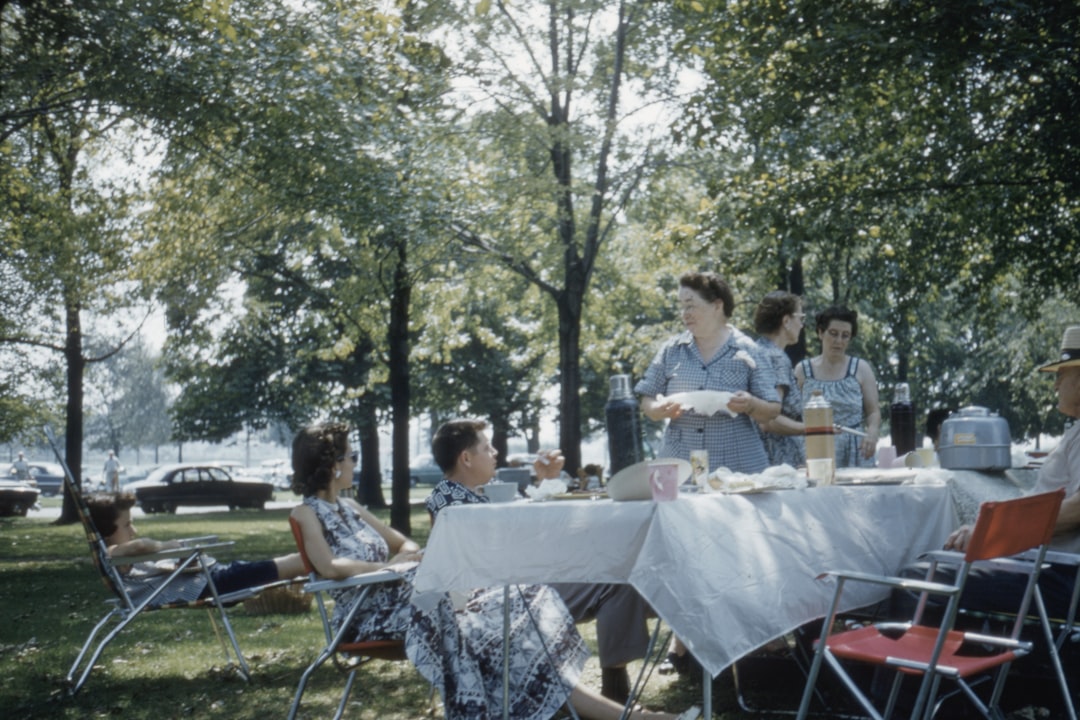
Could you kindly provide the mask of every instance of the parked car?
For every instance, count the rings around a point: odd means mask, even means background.
[[[34,486],[40,491],[41,495],[50,496],[60,493],[62,489],[64,476],[63,469],[59,464],[54,463],[27,461],[30,475],[30,485]],[[4,479],[14,479],[15,469],[11,465]]]
[[[443,479],[444,475],[443,471],[435,463],[432,456],[429,454],[417,456],[410,464],[409,472],[410,478],[410,485],[414,487],[421,484],[435,485]]]
[[[272,483],[258,470],[254,468],[250,468],[238,461],[224,460],[226,461],[215,461],[206,463],[209,465],[220,467],[227,471],[234,479],[244,479],[253,480],[261,482]]]
[[[5,479],[0,479],[0,516],[10,516],[15,515],[26,516],[29,509],[35,505],[41,490],[24,482]]]
[[[273,459],[260,462],[258,470],[262,475],[264,479],[278,489],[287,490],[291,489],[292,477],[291,461],[288,459]]]
[[[270,484],[256,479],[234,478],[225,470],[212,464],[181,464],[161,467],[149,474],[145,480],[133,482],[126,486],[126,490],[133,491],[140,507],[145,513],[166,512],[174,513],[178,506],[206,506],[225,505],[231,509],[242,508],[264,509],[265,503],[273,499],[273,489]]]

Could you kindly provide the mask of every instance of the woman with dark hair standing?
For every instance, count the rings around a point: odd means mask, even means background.
[[[781,413],[771,421],[760,424],[763,439],[771,465],[787,464],[796,467],[805,465],[805,426],[802,421],[802,395],[795,377],[793,365],[784,348],[796,343],[803,328],[805,315],[800,297],[785,291],[775,291],[767,294],[757,306],[754,317],[755,330],[759,335],[758,344],[776,375],[776,390],[781,399]]]
[[[385,568],[401,575],[403,582],[382,586],[368,597],[368,609],[354,619],[354,638],[368,640],[404,637],[406,654],[423,676],[439,688],[447,720],[476,720],[503,716],[503,588],[472,591],[457,608],[446,594],[424,610],[412,603],[412,584],[422,553],[416,543],[383,523],[356,502],[338,493],[351,486],[356,457],[349,446],[347,424],[332,423],[309,426],[298,433],[293,442],[293,489],[305,498],[291,513],[300,525],[309,559],[320,576],[333,580]],[[522,720],[543,720],[551,717],[569,701],[582,717],[606,720],[619,718],[623,707],[577,684],[588,652],[563,603],[548,586],[514,586],[509,594],[509,646],[511,650],[509,716]],[[333,621],[338,626],[356,600],[357,588],[336,591]],[[635,710],[629,718],[675,718],[670,714]]]
[[[768,457],[755,423],[766,423],[781,411],[774,374],[753,339],[728,324],[734,309],[734,297],[727,283],[717,274],[710,272],[688,272],[679,278],[678,300],[685,331],[664,343],[634,390],[641,397],[642,412],[653,421],[669,420],[660,456],[689,460],[692,450],[708,450],[710,471],[722,466],[736,472],[757,473],[768,467]],[[702,414],[664,396],[697,391],[724,391],[733,393],[726,410],[709,415]]]
[[[836,467],[873,467],[881,420],[878,389],[873,367],[865,360],[848,355],[847,350],[858,329],[857,313],[843,306],[830,306],[817,315],[815,324],[817,335],[821,343],[821,354],[813,358],[803,360],[794,371],[805,401],[814,390],[820,390],[832,406],[834,422],[838,425],[859,430],[865,425],[865,436],[840,432],[835,435],[836,451]]]

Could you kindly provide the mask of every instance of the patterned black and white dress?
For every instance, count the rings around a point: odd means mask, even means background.
[[[368,597],[368,611],[360,613],[354,622],[355,639],[405,638],[406,654],[423,676],[440,688],[447,720],[493,720],[503,716],[503,588],[472,590],[462,608],[455,608],[447,595],[430,610],[421,610],[411,602],[412,584],[419,563],[404,563],[393,567],[405,582],[381,588]],[[510,717],[521,720],[541,720],[554,716],[577,683],[588,651],[563,603],[553,591],[544,586],[514,586],[509,593],[509,647]],[[335,555],[373,562],[387,562],[390,550],[378,532],[365,523],[351,507],[308,496],[304,501],[316,514],[324,529],[324,536]],[[358,594],[356,589],[336,591],[333,623],[338,627]]]

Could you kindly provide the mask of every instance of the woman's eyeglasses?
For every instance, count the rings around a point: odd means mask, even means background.
[[[357,464],[359,457],[359,451],[355,451],[348,455],[343,455],[337,458],[337,462],[343,462],[347,457],[350,458],[353,464]]]

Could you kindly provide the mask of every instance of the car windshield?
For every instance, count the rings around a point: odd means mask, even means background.
[[[411,462],[411,467],[421,468],[422,467],[431,467],[435,465],[432,455],[428,454],[418,456]]]
[[[146,476],[145,481],[148,482],[162,482],[167,474],[171,472],[174,468],[172,467],[160,467],[153,470]]]

